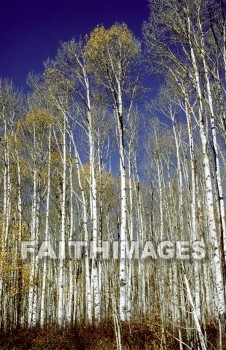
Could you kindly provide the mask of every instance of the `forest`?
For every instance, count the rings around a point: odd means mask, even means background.
[[[226,222],[225,218],[226,160],[226,127],[225,104],[226,74],[226,3],[221,0],[149,0],[149,17],[142,27],[143,38],[136,38],[126,24],[117,22],[108,29],[99,24],[85,37],[60,43],[55,58],[45,60],[43,74],[28,73],[28,92],[24,92],[2,76],[0,83],[0,349],[179,349],[226,349]],[[153,79],[159,83],[158,94],[153,94],[147,82]]]

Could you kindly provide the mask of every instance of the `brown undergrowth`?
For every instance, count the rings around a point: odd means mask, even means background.
[[[97,326],[92,325],[78,324],[63,329],[54,325],[42,328],[38,327],[28,328],[18,328],[6,331],[0,331],[0,350],[109,350],[117,349],[114,326],[113,322],[109,321],[105,321]],[[174,350],[179,349],[176,333],[174,338],[172,329],[165,329],[163,338],[162,327],[157,323],[152,323],[149,321],[141,322],[121,323],[122,345],[123,350],[136,350],[140,349],[145,350],[150,349],[154,350],[161,349],[169,349]],[[213,323],[206,326],[209,343],[208,349],[218,349],[218,332]],[[184,333],[184,340],[186,338]]]

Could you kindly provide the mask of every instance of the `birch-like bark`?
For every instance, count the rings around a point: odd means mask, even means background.
[[[78,183],[81,194],[82,199],[81,199],[83,211],[82,212],[83,229],[84,235],[84,240],[87,247],[89,243],[88,224],[87,202],[83,185],[81,179],[81,172],[82,164],[79,158],[78,150],[77,149],[72,131],[70,131],[70,138],[72,142],[74,150],[74,152],[76,163],[76,168],[78,176]],[[86,304],[86,318],[89,324],[90,323],[92,322],[92,306],[91,291],[90,274],[89,257],[88,250],[89,249],[85,248],[85,278],[86,294],[85,292],[86,298],[85,302]]]
[[[62,142],[62,151],[63,155],[62,160],[63,164],[62,183],[62,192],[61,215],[61,232],[60,236],[61,244],[61,252],[59,252],[59,264],[58,287],[58,311],[57,316],[59,325],[63,326],[65,319],[65,294],[64,290],[65,284],[64,286],[65,280],[65,267],[64,263],[65,255],[66,223],[66,179],[67,163],[67,159],[66,136],[66,117],[67,116],[63,115],[63,119]]]
[[[73,265],[76,263],[71,260],[70,258],[69,265],[69,288],[67,306],[67,319],[70,325],[71,324],[72,324],[74,319],[73,314],[73,299],[75,305],[76,301],[73,291],[74,293],[74,286]],[[74,220],[74,215],[73,194],[73,167],[72,158],[71,139],[70,141],[70,150],[69,148],[70,156],[70,166],[69,170],[70,174],[70,203],[70,222],[69,237],[69,241],[73,240]]]
[[[225,207],[222,187],[222,183],[220,171],[220,167],[219,152],[217,139],[216,124],[214,110],[213,105],[213,101],[210,83],[209,71],[206,60],[206,55],[203,40],[203,36],[201,35],[202,40],[201,41],[201,54],[204,68],[205,80],[206,80],[207,98],[208,103],[210,112],[210,117],[211,131],[213,152],[215,168],[216,177],[217,193],[220,217],[220,222],[222,246],[222,256],[223,254],[222,260],[224,264],[224,262],[226,251],[226,233],[225,218],[226,220],[225,213]],[[200,27],[200,31],[202,32],[201,23],[199,22]]]
[[[89,139],[90,155],[89,153],[90,159],[90,174],[91,192],[92,222],[92,232],[93,246],[92,269],[92,274],[94,297],[94,318],[97,323],[100,321],[100,294],[99,290],[98,269],[97,249],[98,243],[98,227],[97,204],[97,187],[95,165],[95,151],[94,132],[93,117],[91,111],[90,92],[89,81],[84,68],[83,68],[85,84],[86,88],[87,110],[88,130]]]
[[[188,16],[187,20],[188,24],[189,40],[190,50],[191,56],[192,66],[194,70],[194,79],[198,100],[199,122],[199,127],[202,146],[203,160],[204,173],[205,179],[206,195],[206,199],[208,220],[208,224],[210,236],[211,250],[213,253],[213,260],[215,272],[216,286],[217,295],[218,299],[218,310],[220,318],[222,318],[224,314],[226,309],[225,305],[224,292],[224,288],[222,272],[221,267],[221,259],[220,246],[217,233],[214,213],[213,198],[213,191],[211,177],[210,165],[208,153],[208,140],[206,134],[205,116],[204,115],[203,99],[201,89],[199,72],[197,64],[194,50],[191,39],[191,26],[190,19]]]
[[[195,305],[194,305],[191,293],[190,288],[186,275],[184,275],[184,278],[187,292],[188,298],[192,308],[192,311],[195,323],[196,328],[199,336],[200,344],[202,350],[207,350],[206,344],[205,343],[205,339],[202,332],[198,316],[197,315]]]
[[[36,151],[36,130],[34,125],[33,127],[33,180],[33,195],[32,208],[31,229],[31,241],[36,241],[37,239],[36,223],[37,215],[37,172]],[[30,328],[33,324],[33,314],[34,306],[35,284],[35,278],[36,262],[36,258],[32,257],[31,265],[30,278],[29,286],[28,307],[28,325]]]
[[[46,215],[45,230],[45,234],[44,239],[47,243],[49,240],[49,226],[50,206],[50,199],[51,179],[51,134],[52,134],[51,130],[51,126],[49,127],[48,148],[48,163],[47,184],[46,205]],[[45,318],[47,306],[46,305],[46,297],[47,267],[47,263],[46,258],[43,262],[42,281],[41,297],[40,314],[40,323],[41,327],[43,327],[45,323]]]
[[[119,274],[120,282],[120,305],[119,309],[120,315],[120,319],[124,322],[127,318],[127,307],[126,294],[127,288],[126,265],[126,242],[127,238],[126,233],[127,213],[126,202],[126,179],[125,160],[124,137],[123,112],[121,86],[118,80],[117,85],[118,90],[117,93],[118,110],[114,113],[117,121],[118,134],[119,140],[120,171],[121,193],[121,206],[120,229],[120,276]]]
[[[200,239],[198,232],[197,221],[197,199],[198,195],[197,170],[194,145],[193,129],[191,112],[191,108],[187,91],[183,87],[183,91],[185,100],[185,108],[188,128],[189,144],[190,153],[191,171],[191,237],[193,242]],[[201,319],[201,309],[200,292],[199,269],[199,262],[196,260],[194,260],[194,287],[195,301],[196,313],[199,320]]]
[[[16,149],[16,153],[17,173],[17,183],[18,197],[17,201],[18,217],[18,239],[17,250],[18,270],[18,279],[17,283],[18,285],[17,316],[17,325],[21,325],[22,323],[22,308],[23,304],[22,299],[22,285],[23,281],[22,277],[22,262],[21,251],[22,231],[22,208],[21,187],[21,170],[20,159],[18,149]],[[17,143],[17,139],[15,135],[15,140]]]

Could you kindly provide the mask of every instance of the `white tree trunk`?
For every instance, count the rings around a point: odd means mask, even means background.
[[[67,116],[63,115],[63,126],[62,135],[63,141],[62,139],[63,155],[62,159],[63,163],[62,184],[62,192],[61,215],[61,234],[60,239],[62,243],[61,256],[59,256],[59,265],[58,288],[58,323],[62,326],[65,320],[65,311],[64,307],[65,297],[65,290],[64,292],[65,284],[64,286],[65,280],[65,268],[64,264],[65,254],[65,248],[66,214],[66,178],[67,162],[66,139],[66,117]]]
[[[210,166],[208,152],[208,140],[206,135],[205,122],[203,103],[203,99],[201,91],[200,82],[199,71],[197,66],[196,59],[192,43],[190,38],[190,49],[191,53],[192,65],[194,70],[194,74],[195,86],[197,94],[199,105],[199,127],[202,146],[203,160],[204,174],[205,178],[206,200],[208,220],[208,224],[210,236],[210,246],[213,256],[213,261],[215,272],[216,288],[218,300],[218,311],[221,318],[224,314],[226,309],[225,305],[223,275],[222,277],[221,263],[220,242],[219,242],[216,228],[216,224],[214,215],[213,194],[213,190],[212,186]],[[189,36],[190,34],[190,19],[188,16],[188,24]]]
[[[51,127],[49,127],[49,131],[48,150],[48,165],[47,184],[46,205],[46,212],[45,233],[45,241],[49,241],[49,217],[50,211],[50,194],[51,176],[50,178],[51,172]],[[41,296],[40,319],[40,323],[41,327],[43,327],[45,323],[46,303],[45,305],[46,299],[46,292],[47,272],[47,262],[45,258],[44,262],[43,260],[42,283]]]

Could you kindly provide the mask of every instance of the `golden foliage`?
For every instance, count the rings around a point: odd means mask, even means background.
[[[37,131],[41,131],[47,128],[53,123],[54,119],[54,118],[50,111],[45,109],[38,108],[31,113],[28,114],[26,120],[24,124],[29,127],[30,126],[35,126],[37,130]]]
[[[140,49],[140,45],[135,39],[125,23],[119,24],[117,23],[108,29],[103,26],[98,26],[91,32],[90,37],[85,47],[85,58],[87,62],[90,71],[92,71],[96,75],[98,75],[98,71],[105,74],[110,71],[115,73],[116,75],[120,75],[125,68],[127,68],[128,64],[131,59],[136,57],[139,53]]]
[[[58,69],[54,68],[47,68],[44,73],[45,81],[46,85],[50,91],[51,90],[54,93],[58,93],[63,91],[66,92],[71,88],[71,84],[70,80],[65,78],[65,77]]]
[[[56,151],[51,152],[51,165],[55,166],[59,166],[60,162],[61,164],[61,159],[59,151],[58,150]]]

